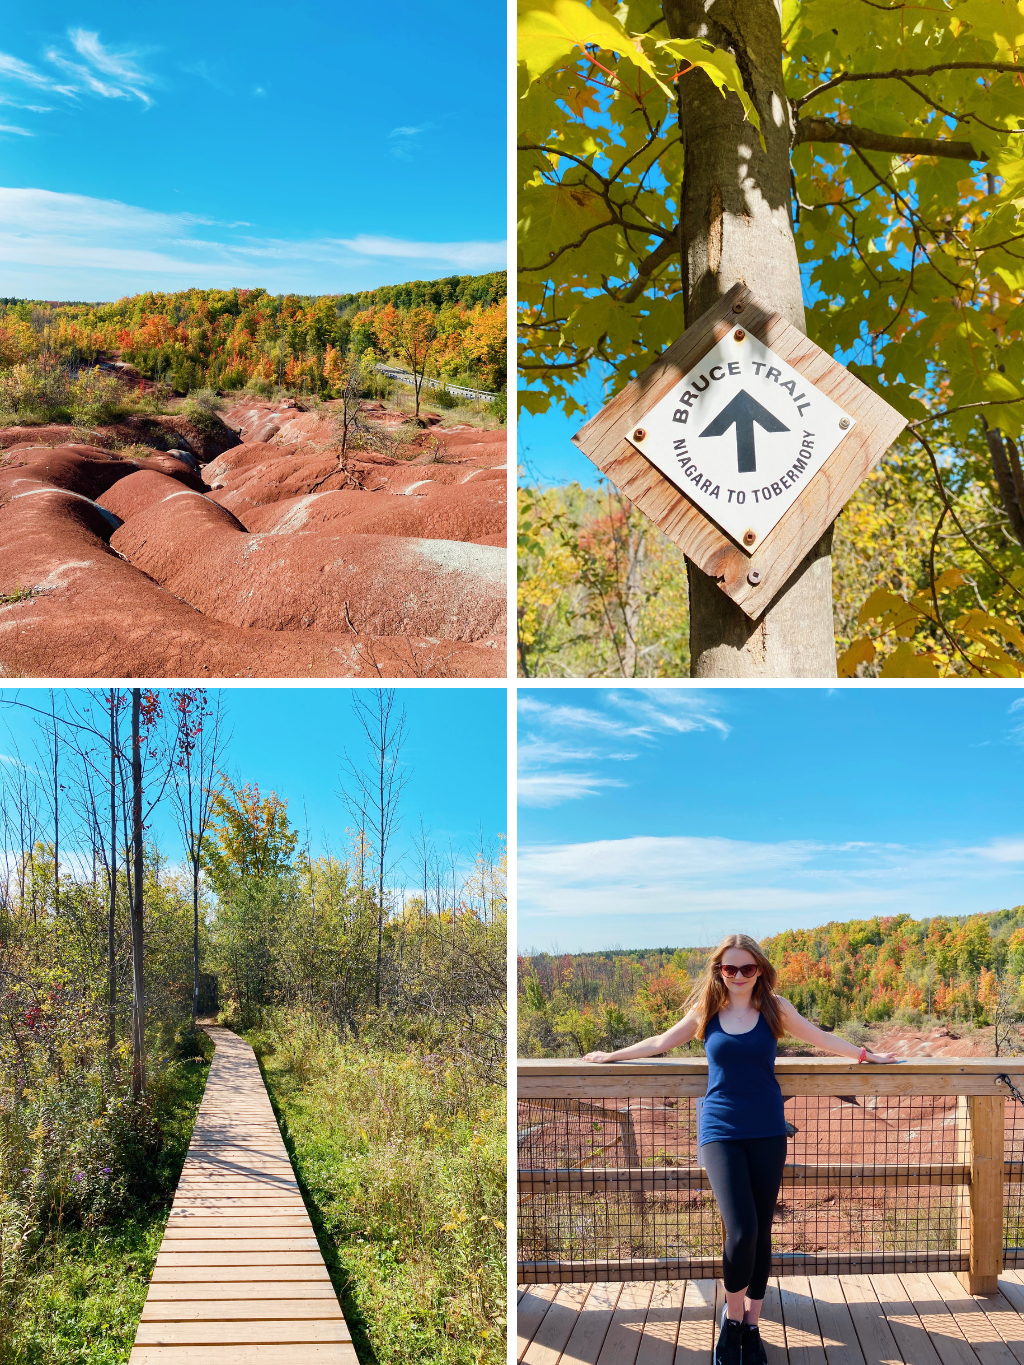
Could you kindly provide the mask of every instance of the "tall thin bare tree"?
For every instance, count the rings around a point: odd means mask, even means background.
[[[172,803],[192,882],[193,914],[193,963],[192,1024],[196,1022],[198,1006],[200,953],[199,948],[199,911],[202,845],[211,825],[213,798],[219,786],[218,777],[227,740],[223,727],[223,710],[219,692],[212,701],[204,688],[174,690],[171,694],[175,727],[172,752]]]
[[[400,824],[399,800],[411,774],[401,763],[401,753],[406,737],[406,714],[404,708],[396,706],[395,689],[374,689],[370,692],[353,690],[352,709],[363,735],[366,753],[365,766],[359,766],[345,750],[343,772],[347,781],[341,796],[354,819],[358,819],[374,850],[376,869],[377,935],[374,995],[376,1008],[380,1006],[381,994],[384,929],[387,917],[387,879],[394,866],[391,857],[392,840]]]

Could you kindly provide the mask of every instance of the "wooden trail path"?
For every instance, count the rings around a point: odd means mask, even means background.
[[[356,1353],[310,1222],[251,1046],[225,1028],[206,1026],[216,1050],[130,1359],[133,1365],[357,1365]]]

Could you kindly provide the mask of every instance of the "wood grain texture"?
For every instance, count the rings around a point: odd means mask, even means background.
[[[988,1294],[997,1292],[999,1275],[1002,1271],[1003,1241],[1004,1149],[1005,1101],[1001,1093],[993,1096],[971,1096],[968,1101],[971,1166],[970,1195],[970,1267],[963,1277],[970,1294]]]
[[[721,1274],[721,1257],[686,1257],[564,1261],[520,1261],[517,1265],[517,1279],[520,1284],[581,1283],[618,1283],[626,1281],[707,1278]],[[966,1251],[947,1251],[839,1252],[773,1254],[771,1265],[773,1274],[845,1275],[870,1273],[880,1263],[899,1266],[901,1270],[922,1272],[936,1268],[957,1271],[967,1268],[970,1260]]]
[[[761,305],[741,283],[736,285],[654,362],[618,394],[571,439],[599,469],[753,619],[761,615],[906,424],[907,420],[779,315]],[[622,435],[677,385],[717,342],[738,325],[766,344],[854,418],[856,425],[808,482],[798,498],[751,556],[747,554]],[[753,568],[762,574],[757,587],[751,585],[746,575]]]
[[[357,1365],[350,1334],[329,1278],[251,1047],[229,1030],[207,1027],[216,1049],[200,1111],[157,1259],[129,1365],[322,1365]]]
[[[1024,1301],[1016,1297],[1024,1287],[1019,1278],[1002,1277],[1000,1285],[1015,1295],[971,1296],[952,1274],[874,1275],[831,1277],[787,1276],[769,1281],[761,1316],[761,1332],[770,1365],[1022,1365],[1024,1359]],[[520,1325],[519,1365],[710,1365],[724,1293],[721,1281],[698,1279],[643,1286],[625,1283],[578,1287],[536,1286],[523,1296],[533,1301]]]

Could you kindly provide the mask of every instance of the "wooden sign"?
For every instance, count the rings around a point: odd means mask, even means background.
[[[908,421],[782,317],[760,304],[740,283],[692,325],[663,355],[628,385],[573,437],[575,445],[751,618],[760,616]]]

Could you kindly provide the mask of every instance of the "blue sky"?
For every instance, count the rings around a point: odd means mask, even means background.
[[[472,864],[481,828],[486,843],[506,832],[506,696],[504,688],[396,688],[397,697],[406,709],[408,738],[402,756],[411,777],[402,798],[403,822],[395,841],[396,854],[408,849],[419,832],[420,816],[433,844],[446,852],[451,846],[466,865]],[[336,793],[341,787],[341,753],[346,749],[358,760],[363,744],[351,712],[351,688],[222,688],[230,740],[224,767],[232,777],[257,782],[264,793],[273,790],[288,801],[289,819],[301,829],[308,822],[313,852],[346,852],[346,826],[352,823]],[[13,706],[0,706],[0,754],[13,755],[15,742],[23,762],[32,763],[35,722],[30,714]],[[175,827],[169,807],[157,810],[151,831],[164,851],[177,862]],[[3,688],[0,697],[48,708],[49,692],[43,688]],[[406,869],[413,879],[413,862]]]
[[[501,269],[505,266],[506,19],[504,7],[454,0],[442,9],[396,0],[386,10],[314,0],[287,5],[218,3],[69,5],[61,0],[39,0],[33,5],[6,4],[0,51],[0,296],[105,300],[146,289],[259,285],[276,292],[337,293],[407,280]]]
[[[732,930],[761,935],[843,919],[906,912],[916,917],[988,911],[1024,903],[1024,815],[1021,778],[1024,741],[1024,701],[1015,690],[982,687],[872,688],[519,689],[518,942],[521,949],[574,951],[712,944]]]

